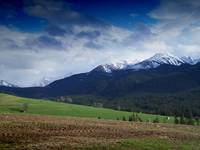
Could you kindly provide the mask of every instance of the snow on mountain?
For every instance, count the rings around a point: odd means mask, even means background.
[[[158,53],[153,56],[143,61],[133,65],[129,66],[128,65],[128,69],[136,69],[134,70],[146,69],[155,68],[163,64],[166,64],[178,66],[184,63],[184,61],[180,58],[176,56],[169,54]]]
[[[17,87],[17,86],[6,81],[2,80],[0,80],[0,86],[13,87]]]
[[[196,64],[195,60],[192,58],[188,56],[185,56],[181,57],[181,59],[184,63],[194,65],[192,64]]]
[[[146,69],[155,68],[163,64],[167,64],[172,65],[179,66],[182,64],[189,64],[193,65],[200,61],[200,60],[194,60],[193,58],[184,56],[185,57],[178,57],[171,54],[159,53],[158,53],[153,56],[138,63],[129,63],[125,62],[121,63],[111,64],[100,65],[98,66],[94,69],[91,71],[96,71],[100,72],[111,73],[114,71],[124,69],[124,70],[131,69],[135,70]]]
[[[34,84],[33,86],[38,87],[43,87],[49,84],[55,80],[52,78],[43,77],[39,82]]]
[[[124,63],[117,63],[100,65],[93,69],[92,71],[99,72],[112,73],[110,72],[122,69],[127,65],[126,62]]]
[[[146,60],[156,62],[159,64],[168,64],[175,65],[177,66],[182,64],[183,63],[183,59],[182,61],[179,57],[169,54],[158,53],[156,54],[152,57]]]
[[[118,69],[114,67],[113,64],[103,64],[105,65],[100,65],[93,69],[92,72],[101,72],[110,73],[115,70]]]

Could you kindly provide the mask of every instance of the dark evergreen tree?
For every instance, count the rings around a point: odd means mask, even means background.
[[[133,116],[129,116],[129,121],[133,121]]]
[[[179,124],[179,118],[176,116],[175,115],[174,122],[175,124]]]
[[[194,119],[196,120],[196,125],[200,125],[200,121],[199,118]]]
[[[187,124],[190,125],[194,125],[195,123],[195,121],[194,121],[192,113],[189,113],[189,117],[187,119]]]
[[[185,124],[185,118],[183,114],[182,114],[180,118],[180,124]]]
[[[122,118],[123,121],[126,121],[126,117],[124,115]]]

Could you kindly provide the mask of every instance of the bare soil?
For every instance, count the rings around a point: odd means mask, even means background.
[[[122,121],[103,120],[93,119],[76,118],[68,117],[53,117],[49,116],[29,115],[0,114],[0,149],[21,149],[19,150],[34,149],[42,150],[51,149],[81,149],[93,146],[99,146],[114,145],[119,142],[126,139],[134,139],[153,138],[166,139],[172,142],[180,141],[193,140],[200,140],[200,126],[175,125],[171,124],[151,123],[145,123]]]

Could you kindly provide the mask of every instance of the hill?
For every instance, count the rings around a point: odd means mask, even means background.
[[[27,106],[27,111],[26,113],[30,114],[51,115],[62,116],[83,117],[88,117],[106,119],[111,119],[116,120],[117,118],[119,119],[123,119],[121,118],[126,117],[126,119],[129,119],[127,118],[133,114],[130,112],[112,110],[112,109],[99,108],[87,106],[78,105],[59,102],[53,102],[53,101],[37,99],[33,99],[18,97],[5,94],[0,94],[0,113],[12,113],[23,114],[23,113],[19,111],[23,109],[23,105],[26,104]],[[144,122],[148,120],[151,121],[158,117],[161,122],[165,122],[172,123],[174,118],[172,117],[168,120],[166,116],[154,115],[142,113],[138,113],[138,114]]]

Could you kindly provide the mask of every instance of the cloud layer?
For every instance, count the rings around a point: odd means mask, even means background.
[[[10,26],[0,25],[0,79],[22,86],[29,86],[35,84],[45,77],[56,79],[61,78],[70,74],[89,71],[94,67],[100,64],[124,61],[122,60],[132,61],[146,58],[158,52],[164,52],[172,53],[176,55],[187,55],[195,57],[199,57],[200,51],[200,2],[197,0],[163,0],[157,8],[146,14],[150,18],[156,22],[150,24],[143,22],[138,22],[130,29],[121,28],[104,22],[93,16],[89,16],[72,9],[70,4],[62,1],[48,0],[50,1],[37,0],[32,1],[25,1],[22,10],[26,15],[38,18],[43,19],[47,22],[42,31],[36,32],[25,32],[15,27]],[[126,15],[136,14],[132,13]]]

